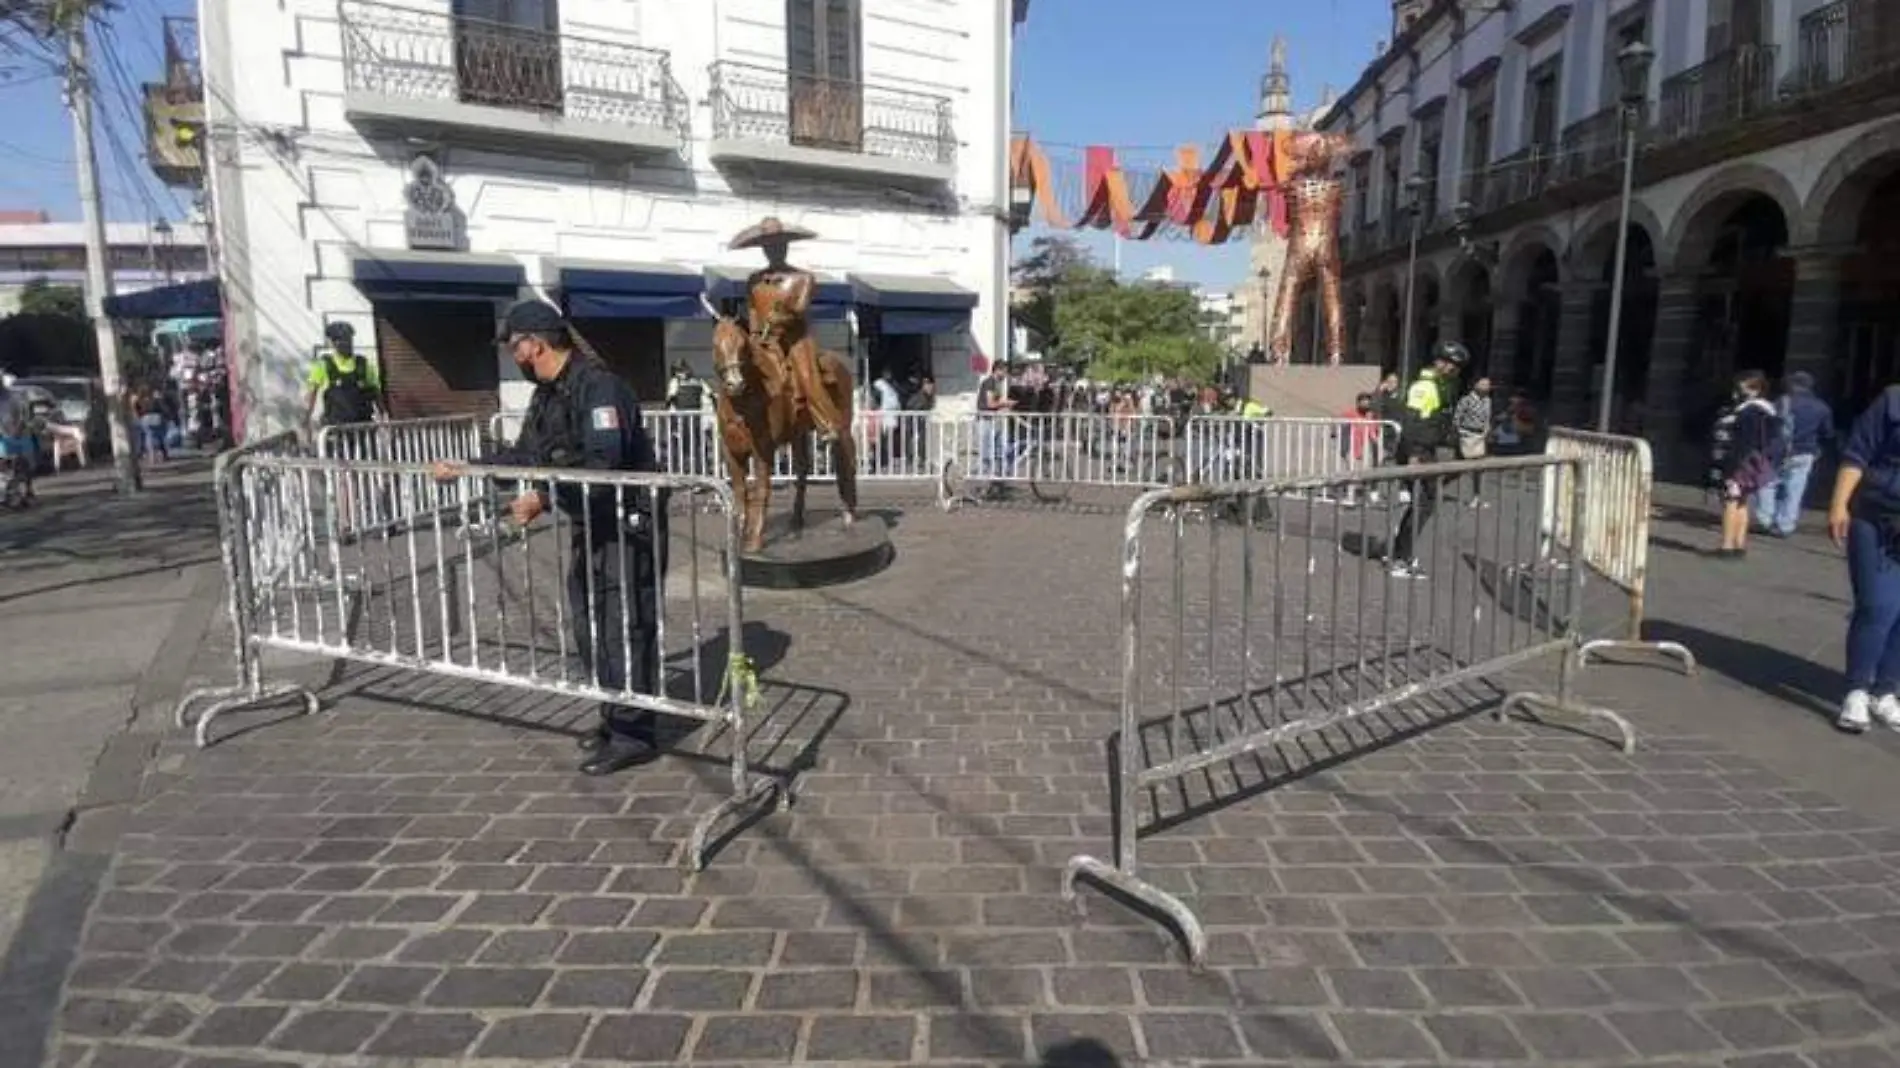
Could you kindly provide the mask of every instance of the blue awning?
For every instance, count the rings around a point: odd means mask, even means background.
[[[358,288],[373,300],[495,300],[515,297],[527,279],[521,263],[507,256],[401,250],[366,250],[352,260],[352,277]]]
[[[555,280],[562,295],[570,318],[650,318],[681,319],[702,318],[706,315],[699,299],[706,286],[701,272],[669,264],[570,260],[553,263]]]
[[[941,277],[864,274],[852,274],[851,279],[857,303],[874,312],[873,329],[884,335],[920,335],[961,333],[969,327],[970,310],[977,304],[977,294]]]
[[[966,330],[970,317],[968,311],[887,309],[876,312],[874,329],[880,334],[893,336],[912,335],[956,334]]]
[[[105,301],[104,312],[111,319],[131,319],[216,318],[222,316],[221,287],[217,279],[203,279],[110,297]]]
[[[853,302],[853,289],[849,282],[819,275],[809,314],[814,321],[842,321]],[[746,283],[755,269],[741,267],[714,266],[704,269],[705,291],[713,301],[742,300],[746,297]]]
[[[966,312],[976,306],[979,295],[945,278],[933,276],[912,276],[869,274],[852,274],[851,281],[857,303],[874,308],[916,310],[960,310]]]
[[[706,318],[697,294],[689,296],[577,291],[566,291],[563,296],[567,315],[573,319],[683,319]]]

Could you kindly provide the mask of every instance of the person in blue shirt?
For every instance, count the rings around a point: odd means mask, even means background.
[[[1890,386],[1856,419],[1846,441],[1829,508],[1828,527],[1835,544],[1845,546],[1853,601],[1846,643],[1846,673],[1849,687],[1835,725],[1858,734],[1876,720],[1891,729],[1900,730],[1900,594],[1900,385]]]
[[[1808,483],[1815,464],[1825,449],[1835,444],[1834,415],[1829,405],[1813,393],[1813,377],[1805,371],[1787,375],[1784,394],[1778,405],[1784,444],[1774,481],[1757,492],[1754,501],[1754,519],[1759,528],[1775,536],[1790,537],[1796,530]]]

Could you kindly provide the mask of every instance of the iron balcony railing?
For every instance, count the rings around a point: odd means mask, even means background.
[[[526,29],[511,25],[364,0],[339,0],[346,84],[349,90],[415,100],[465,103],[565,116],[570,119],[686,131],[688,101],[672,76],[667,53],[613,41]]]
[[[1483,182],[1483,200],[1479,203],[1480,212],[1500,210],[1538,197],[1546,190],[1555,175],[1558,152],[1554,147],[1532,144],[1493,163]]]
[[[1797,31],[1797,65],[1791,76],[1792,88],[1798,92],[1811,92],[1860,81],[1882,73],[1900,69],[1900,9],[1890,0],[1836,0],[1802,18]]]
[[[951,101],[945,97],[722,61],[712,64],[710,99],[714,137],[795,145],[905,161],[954,164],[957,144],[953,126]]]
[[[1733,123],[1749,119],[1770,109],[1778,99],[1775,76],[1776,48],[1770,45],[1750,45],[1733,48],[1663,81],[1655,137],[1665,142],[1688,139]]]
[[[1605,108],[1566,127],[1559,139],[1558,157],[1555,168],[1555,180],[1570,181],[1590,176],[1612,168],[1621,158],[1624,127],[1623,120],[1624,108],[1619,104]]]

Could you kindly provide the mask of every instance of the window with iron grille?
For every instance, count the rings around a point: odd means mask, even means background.
[[[862,149],[864,117],[862,75],[862,24],[859,0],[786,0],[788,100],[791,137],[794,144],[856,152]]]
[[[466,103],[556,113],[563,111],[564,96],[559,31],[559,0],[453,0],[456,68],[460,99]]]

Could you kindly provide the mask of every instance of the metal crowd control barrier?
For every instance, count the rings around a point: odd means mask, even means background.
[[[294,683],[265,681],[246,623],[258,606],[255,579],[260,576],[273,585],[290,583],[294,575],[314,569],[315,557],[294,531],[287,529],[254,530],[247,539],[235,536],[244,529],[244,502],[239,499],[234,471],[251,458],[294,456],[302,450],[302,435],[293,431],[241,445],[219,454],[214,460],[213,494],[220,532],[220,556],[226,591],[226,611],[232,624],[237,681],[232,685],[197,688],[182,694],[176,712],[179,725],[184,727],[188,710],[199,702],[251,706],[272,704],[295,696],[304,703],[306,714],[315,714],[320,708],[317,697]],[[199,745],[205,744],[201,725]]]
[[[954,451],[944,470],[945,508],[979,501],[1004,487],[1026,485],[1037,499],[1046,499],[1045,489],[1052,486],[1148,489],[1176,482],[1178,471],[1170,418],[1159,416],[1077,413],[1040,413],[980,412],[965,417],[953,442]],[[980,492],[970,492],[971,483],[982,484]]]
[[[469,461],[481,455],[488,440],[481,417],[461,415],[336,425],[320,428],[316,438],[316,454],[323,458],[355,462],[366,461],[390,463],[430,463],[439,460]]]
[[[1201,483],[1250,482],[1286,479],[1331,478],[1379,467],[1385,462],[1386,443],[1397,440],[1399,429],[1397,423],[1369,419],[1224,416],[1196,415],[1187,420],[1185,449],[1186,481]]]
[[[1629,601],[1627,637],[1586,641],[1579,650],[1580,661],[1587,663],[1591,654],[1619,650],[1650,650],[1677,660],[1687,674],[1695,674],[1697,664],[1693,653],[1680,642],[1643,639],[1645,593],[1653,483],[1652,453],[1647,442],[1640,438],[1553,427],[1548,435],[1547,454],[1577,461],[1584,466],[1591,489],[1580,512],[1571,508],[1573,502],[1559,494],[1546,494],[1544,528],[1556,543],[1576,546],[1576,553],[1587,567],[1627,594]]]
[[[744,717],[755,683],[743,652],[737,515],[729,490],[716,479],[662,474],[471,467],[444,481],[429,466],[269,456],[251,450],[220,458],[216,478],[236,649],[238,684],[192,691],[179,700],[176,720],[206,746],[213,721],[227,712],[296,696],[312,714],[320,707],[316,695],[294,684],[265,682],[261,658],[267,650],[311,654],[664,714],[718,725],[729,735],[731,794],[696,823],[685,859],[697,867],[720,820],[771,797],[788,804],[793,787],[747,766]],[[439,492],[451,505],[430,512],[428,520],[348,540],[336,520],[338,488],[351,479],[395,500],[424,500]],[[526,493],[540,493],[548,509],[524,528],[513,523],[511,503]],[[716,501],[720,515],[709,520],[689,506],[670,516],[667,498],[679,493]],[[723,568],[701,562],[709,546],[724,551]]]
[[[969,432],[955,420],[935,417],[931,412],[904,411],[895,413],[860,410],[854,416],[858,482],[928,482],[941,487],[948,463],[958,454],[959,444]],[[718,440],[716,415],[707,411],[648,410],[641,415],[665,471],[675,474],[721,479],[728,478]],[[836,453],[822,442],[814,442],[812,482],[835,481]],[[781,450],[774,459],[773,482],[788,483],[795,477],[791,450]],[[501,441],[504,430],[520,427],[521,413],[498,413],[490,423],[491,439]]]
[[[1205,962],[1207,938],[1190,904],[1142,875],[1140,838],[1267,789],[1317,760],[1342,760],[1371,739],[1419,730],[1417,700],[1457,687],[1461,704],[1497,703],[1497,714],[1542,709],[1600,719],[1614,729],[1625,752],[1634,749],[1634,731],[1617,713],[1577,703],[1572,692],[1582,572],[1545,567],[1539,551],[1540,487],[1546,476],[1581,509],[1591,494],[1577,460],[1533,455],[1389,469],[1329,479],[1176,487],[1144,493],[1128,510],[1123,544],[1120,726],[1110,763],[1115,805],[1111,861],[1080,854],[1069,860],[1061,892],[1072,901],[1084,875],[1154,910],[1177,927],[1196,966]],[[1505,692],[1498,684],[1541,659],[1555,664],[1555,693]],[[1494,507],[1481,511],[1439,505],[1448,487],[1480,472]],[[1381,490],[1380,505],[1345,511],[1318,500],[1318,491]],[[1199,505],[1205,522],[1189,523],[1185,505]]]
[[[477,415],[459,415],[326,426],[318,430],[315,443],[317,457],[354,463],[430,463],[438,461],[469,462],[482,456],[490,439],[484,436],[484,421]],[[433,510],[453,507],[458,503],[453,496],[432,488],[425,494],[393,497],[373,480],[352,473],[341,475],[335,500],[341,532],[347,537],[355,537],[387,527],[396,529],[426,520]]]

